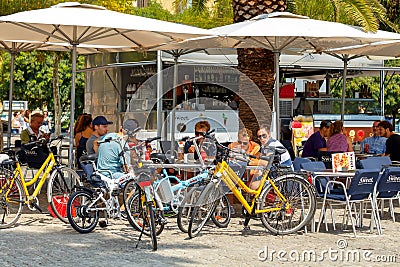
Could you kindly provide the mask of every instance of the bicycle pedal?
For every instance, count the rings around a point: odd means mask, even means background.
[[[106,228],[108,225],[107,221],[101,221],[100,220],[99,225],[101,228]]]
[[[41,213],[43,213],[43,210],[35,203],[31,203],[33,207]]]
[[[163,224],[164,225],[168,223],[168,220],[164,218],[160,217],[159,220],[160,224]]]

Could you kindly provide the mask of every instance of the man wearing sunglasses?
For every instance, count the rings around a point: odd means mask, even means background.
[[[323,120],[320,124],[319,131],[318,131],[314,133],[309,137],[304,145],[302,155],[302,157],[313,157],[317,158],[318,156],[318,151],[326,151],[326,138],[328,137],[329,131],[331,125],[331,121],[327,120]]]
[[[196,137],[199,137],[210,131],[210,126],[209,122],[204,120],[205,121],[200,121],[195,124],[195,133]],[[198,160],[199,157],[197,153],[196,154],[195,146],[194,146],[192,141],[189,141],[185,143],[184,149],[184,153],[194,153],[194,160]],[[199,138],[198,140],[197,138],[197,143],[201,149],[201,145],[204,139],[205,138]]]
[[[231,143],[228,147],[233,150],[235,150],[239,152],[243,152],[249,154],[254,155],[259,151],[260,147],[256,142],[250,140],[250,139],[252,135],[252,131],[248,129],[244,128],[239,130],[238,135],[238,141],[236,142]]]
[[[282,143],[275,139],[271,137],[270,130],[269,132],[269,127],[266,125],[261,125],[259,130],[257,132],[257,137],[261,144],[260,151],[260,153],[258,154],[265,155],[269,152],[271,147],[276,147],[285,148],[286,151],[280,156],[280,165],[283,166],[290,166],[293,171],[293,166],[290,155],[286,148],[284,147]],[[250,184],[250,188],[256,190],[259,186],[259,185],[261,178],[262,177],[260,172],[259,171],[253,174],[253,178]],[[259,160],[259,165],[264,165],[266,162],[262,160]]]
[[[280,165],[285,166],[291,166],[293,169],[291,158],[289,153],[282,143],[275,139],[271,137],[270,132],[267,127],[269,127],[265,125],[259,127],[261,128],[257,131],[257,137],[261,144],[260,152],[263,156],[267,153],[268,149],[268,147],[280,147],[285,148],[286,152],[281,155],[280,158]]]

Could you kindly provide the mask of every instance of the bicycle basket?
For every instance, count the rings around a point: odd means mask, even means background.
[[[17,156],[22,156],[22,159],[25,159],[25,161],[31,169],[32,168],[39,169],[43,164],[47,158],[49,154],[48,148],[44,146],[36,146],[30,149],[29,149],[22,147],[20,154]]]
[[[171,184],[168,178],[166,179],[164,179],[159,182],[157,182],[156,191],[160,198],[163,203],[168,203],[174,199],[174,195],[172,189]]]

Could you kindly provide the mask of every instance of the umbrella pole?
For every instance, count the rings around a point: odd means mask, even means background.
[[[71,96],[71,102],[70,123],[70,132],[69,136],[70,140],[69,147],[69,156],[68,154],[69,167],[72,167],[74,162],[73,152],[74,138],[74,118],[75,104],[75,100],[76,74],[76,66],[77,50],[76,52],[77,45],[73,43],[72,56],[72,75]]]
[[[280,73],[279,64],[280,52],[278,52],[274,51],[275,73],[275,79],[274,98],[274,103],[273,107],[275,114],[275,124],[273,128],[275,131],[275,136],[278,141],[280,138],[280,124],[279,117],[280,119],[279,108],[279,81]]]
[[[344,55],[343,60],[344,64],[343,75],[343,83],[342,92],[341,115],[341,120],[344,124],[344,117],[345,107],[345,103],[346,85],[347,70],[348,64],[348,55]]]
[[[177,101],[177,94],[178,74],[178,56],[174,54],[174,71],[173,90],[173,102],[171,114],[171,122],[170,126],[171,140],[171,148],[170,146],[171,154],[171,158],[172,162],[174,162],[175,140],[175,113]]]
[[[163,93],[163,87],[162,82],[163,84],[162,69],[162,59],[161,55],[162,51],[158,49],[157,54],[157,103],[157,137],[161,137],[162,131],[162,113],[163,105],[162,101]]]
[[[385,85],[384,81],[385,77],[384,72],[382,69],[380,72],[380,98],[381,114],[381,120],[384,120],[385,118],[385,97],[384,93]]]
[[[12,51],[10,52],[11,56],[10,76],[9,96],[8,116],[8,120],[7,139],[7,146],[9,149],[11,145],[11,141],[12,115],[12,111],[13,95],[14,77],[15,57],[16,52],[15,51],[15,44],[13,41],[12,46]]]

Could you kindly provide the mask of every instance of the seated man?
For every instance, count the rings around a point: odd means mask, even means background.
[[[49,139],[50,135],[43,132],[39,129],[42,125],[44,117],[42,114],[38,113],[34,113],[31,117],[31,121],[28,127],[22,131],[20,135],[22,145],[31,142],[36,141],[42,138]]]
[[[196,137],[200,136],[210,131],[210,126],[209,122],[204,120],[205,121],[200,121],[195,124],[195,133]],[[198,160],[199,157],[197,153],[194,145],[192,141],[188,141],[187,143],[186,141],[184,148],[184,152],[185,154],[190,153],[194,153],[194,160]],[[202,151],[202,144],[204,140],[204,138],[201,138],[197,139],[197,144]],[[215,156],[215,152],[214,150],[214,155],[211,155],[205,151],[208,157],[209,156]]]
[[[314,158],[318,157],[318,152],[321,151],[325,151],[327,150],[326,145],[326,138],[328,137],[329,131],[331,125],[331,121],[326,120],[322,120],[320,124],[319,130],[314,133],[309,137],[304,145],[303,151],[302,153],[302,157],[314,157]]]
[[[129,150],[124,152],[122,147],[120,146],[126,144],[124,139],[121,139],[121,145],[118,142],[114,140],[119,138],[129,138],[125,135],[129,132],[134,132],[139,126],[138,122],[133,119],[128,119],[122,125],[119,133],[109,133],[101,137],[99,141],[103,141],[109,138],[111,138],[113,141],[107,142],[101,143],[99,146],[98,151],[97,168],[100,170],[106,170],[112,172],[112,179],[117,179],[129,171],[130,159],[130,154]],[[136,140],[136,134],[128,141],[133,142],[137,141]],[[108,173],[106,172],[103,174],[108,175]],[[125,157],[123,157],[123,153],[125,153]]]
[[[269,147],[280,147],[285,149],[286,151],[285,153],[281,154],[280,159],[280,165],[290,167],[293,171],[293,167],[289,152],[286,149],[278,140],[272,138],[268,129],[266,125],[261,125],[259,130],[257,132],[257,136],[261,144],[260,152],[259,155],[266,155]],[[259,187],[261,178],[261,174],[259,171],[258,175],[253,175],[255,176],[251,182],[250,184],[250,188],[255,190]],[[260,159],[259,164],[260,165],[265,165],[268,163]]]
[[[108,126],[109,124],[113,124],[113,122],[109,121],[103,116],[98,116],[92,121],[92,125],[93,131],[91,135],[88,139],[86,143],[86,150],[88,155],[93,154],[97,154],[98,152],[98,145],[97,141],[103,136],[107,134],[108,130]]]
[[[28,163],[28,166],[34,168],[39,169],[45,161],[49,154],[48,146],[44,143],[43,145],[31,147],[25,147],[23,146],[21,151],[19,155],[19,159]],[[49,140],[50,134],[43,133],[39,128],[40,128],[43,122],[44,116],[39,113],[35,113],[31,115],[31,120],[29,126],[21,132],[20,139],[21,137],[21,144],[23,145],[45,138],[43,139]]]

